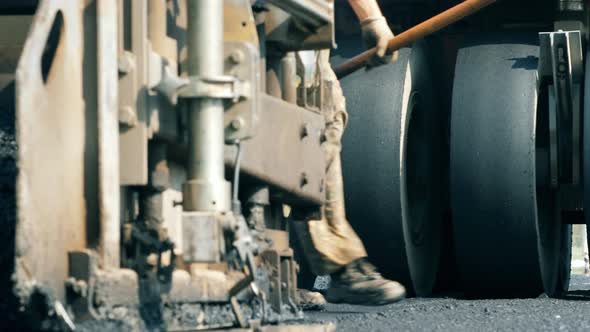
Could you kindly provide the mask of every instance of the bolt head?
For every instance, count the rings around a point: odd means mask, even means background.
[[[234,64],[239,64],[243,62],[244,60],[244,54],[242,51],[238,50],[235,50],[231,52],[229,56],[230,61]]]
[[[118,59],[118,70],[120,74],[128,74],[134,70],[135,66],[135,59],[132,53],[128,52],[124,52]]]
[[[309,136],[311,130],[309,124],[305,124],[301,127],[300,132],[300,138],[302,139],[308,136]]]
[[[300,177],[300,187],[302,188],[306,186],[309,182],[308,178],[306,173],[302,173]]]
[[[231,128],[236,131],[241,130],[244,126],[244,120],[241,118],[235,118],[237,119],[233,119],[230,124]]]
[[[128,106],[124,106],[120,108],[118,113],[119,118],[119,123],[128,127],[133,127],[137,124],[138,120],[135,111],[132,107]]]

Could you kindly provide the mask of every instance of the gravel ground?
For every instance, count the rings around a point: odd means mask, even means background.
[[[543,296],[531,299],[466,300],[458,296],[431,298],[409,299],[399,303],[381,307],[370,307],[329,304],[324,312],[306,312],[309,322],[336,322],[338,331],[483,331],[590,331],[590,277],[573,275],[569,293],[558,300]]]

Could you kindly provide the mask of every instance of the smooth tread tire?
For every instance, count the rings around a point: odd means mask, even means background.
[[[386,277],[399,281],[407,287],[409,294],[421,296],[429,295],[433,290],[440,267],[441,245],[441,230],[448,188],[448,151],[446,144],[448,117],[439,105],[439,100],[433,85],[432,69],[429,61],[434,53],[432,44],[427,41],[423,41],[400,51],[398,62],[368,71],[361,70],[340,81],[346,98],[349,121],[344,135],[342,157],[347,214],[352,225],[364,242],[370,259]]]
[[[535,36],[517,36],[510,40],[497,36],[479,37],[468,40],[458,53],[454,84],[451,123],[451,202],[457,265],[462,288],[469,296],[504,297],[523,297],[536,296],[542,292],[553,296],[563,290],[569,263],[564,257],[571,239],[561,222],[556,192],[548,187],[543,178],[548,167],[548,124],[547,107],[543,107],[543,91],[539,91],[537,80],[538,48]]]
[[[583,173],[582,177],[583,179],[584,196],[583,200],[584,204],[585,218],[587,236],[587,240],[590,249],[590,62],[586,61],[585,73],[583,109],[583,117],[582,115],[583,123],[583,142],[582,147],[583,151],[582,160],[583,165],[582,169]],[[586,59],[590,59],[590,51],[586,55]]]

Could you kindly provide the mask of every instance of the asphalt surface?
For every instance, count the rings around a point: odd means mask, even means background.
[[[464,299],[459,295],[437,298],[412,298],[399,303],[381,307],[371,307],[329,304],[324,311],[306,313],[308,322],[334,322],[337,326],[337,331],[473,331],[481,332],[486,331],[590,331],[590,277],[574,275],[571,282],[570,292],[558,299],[548,297],[544,295],[531,299],[512,299],[472,300]]]

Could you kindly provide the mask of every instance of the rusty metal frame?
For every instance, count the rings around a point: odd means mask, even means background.
[[[148,1],[129,1],[129,9],[122,5],[126,1],[119,1],[119,37],[121,41],[118,48],[119,58],[119,71],[121,75],[119,82],[120,97],[119,102],[119,109],[122,119],[128,119],[128,122],[122,121],[120,136],[120,177],[121,185],[147,185],[148,178],[147,161],[149,132],[147,121],[148,97],[147,86],[149,78],[148,72],[149,58],[148,21]],[[130,17],[129,23],[121,17]],[[123,12],[128,9],[130,10],[129,16]],[[130,49],[126,51],[125,47],[127,42]],[[130,40],[125,40],[128,35]]]
[[[16,270],[17,292],[25,303],[35,291],[40,291],[51,300],[92,308],[94,296],[113,297],[110,303],[136,305],[137,275],[132,270],[120,269],[120,190],[122,185],[141,185],[148,180],[147,141],[158,133],[150,124],[155,95],[149,89],[153,79],[154,53],[148,38],[146,7],[132,13],[130,52],[120,48],[117,26],[121,8],[115,0],[87,1],[45,0],[40,3],[18,65],[16,76],[16,124],[19,160],[17,185]],[[279,99],[262,94],[260,73],[256,70],[260,64],[259,54],[254,49],[247,73],[233,73],[252,81],[260,96],[260,103],[242,104],[245,109],[241,116],[248,116],[254,122],[257,109],[263,124],[253,140],[243,143],[247,152],[243,162],[243,172],[269,185],[284,197],[280,200],[297,205],[319,205],[323,203],[324,159],[320,138],[324,123],[323,116]],[[191,271],[187,284],[177,283],[170,293],[172,298],[191,289],[196,292],[184,296],[194,302],[225,301],[227,287],[219,289],[219,294],[209,294],[209,284],[218,279],[229,279],[233,276],[218,271],[217,276],[208,271]],[[287,289],[281,290],[283,301],[294,298],[295,263],[285,241],[277,265]],[[46,42],[58,14],[63,18],[63,26],[52,66],[45,81],[41,68]],[[138,123],[123,123],[127,134],[137,129],[139,134],[125,147],[139,150],[130,162],[126,150],[119,148],[120,112],[123,108],[128,110]],[[255,33],[253,20],[250,16],[244,35]],[[231,165],[236,157],[230,146],[226,151]],[[120,174],[120,165],[137,174]],[[118,100],[119,92],[133,95]],[[83,294],[86,286],[94,295]],[[124,70],[127,76],[120,80],[118,76]],[[126,280],[114,286],[111,280]],[[237,49],[245,46],[234,40]],[[203,285],[201,294],[195,285]],[[135,6],[142,2],[130,1]],[[126,86],[119,91],[120,83]],[[238,138],[249,136],[241,133]]]
[[[85,133],[84,104],[82,86],[82,34],[83,28],[81,3],[67,0],[41,1],[34,19],[18,65],[16,76],[16,130],[17,134],[19,167],[17,187],[16,264],[17,288],[33,291],[33,285],[48,287],[59,300],[64,298],[64,281],[68,275],[66,252],[74,250],[83,250],[86,246],[86,212],[84,198]],[[50,71],[47,82],[43,81],[40,62],[54,21],[60,12],[63,17],[63,26],[60,39]]]
[[[241,169],[243,173],[264,183],[268,183],[286,202],[296,205],[321,205],[325,199],[324,187],[325,167],[324,153],[321,144],[321,134],[324,128],[324,116],[297,106],[277,98],[262,94],[260,100],[260,112],[255,136],[249,140],[242,142],[244,151],[241,163]],[[225,157],[226,165],[233,166],[236,153],[234,146],[226,146]]]
[[[117,9],[115,0],[83,2],[64,0],[41,1],[29,31],[16,71],[16,129],[19,148],[18,157],[16,247],[16,286],[24,302],[36,288],[59,301],[65,300],[65,281],[69,276],[68,253],[97,249],[100,267],[107,270],[119,268],[119,177],[118,142],[116,29]],[[47,42],[58,16],[63,20],[54,55],[44,81],[41,64]]]
[[[120,209],[119,166],[118,113],[117,102],[118,98],[117,79],[117,7],[116,0],[102,0],[96,1],[97,11],[97,26],[98,32],[97,37],[98,61],[98,114],[99,192],[100,234],[100,244],[102,263],[102,268],[118,268],[120,264]]]

